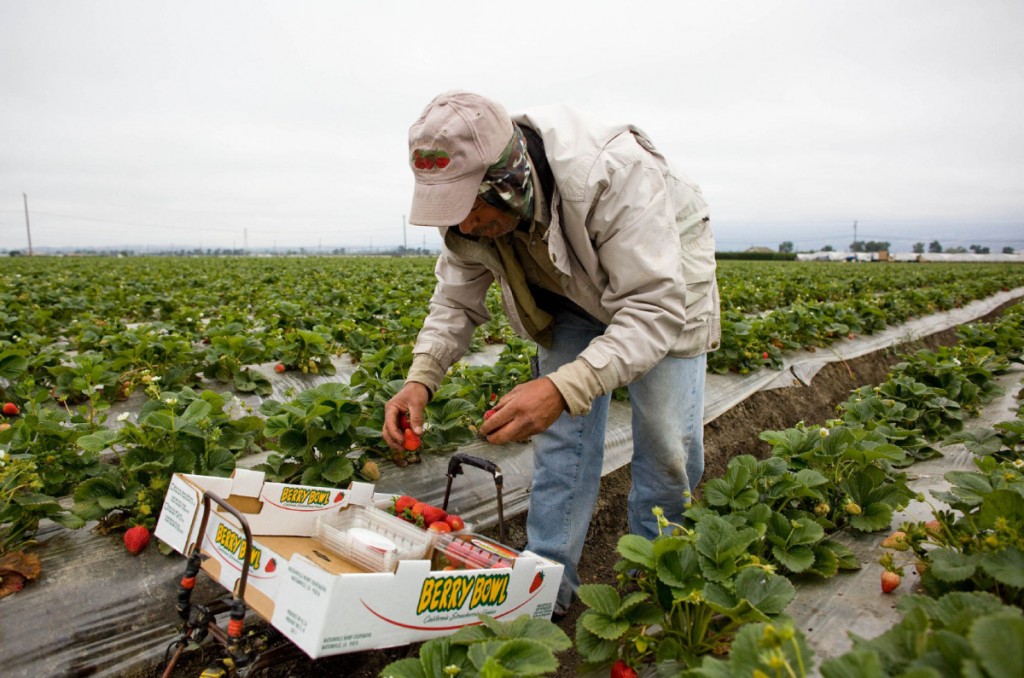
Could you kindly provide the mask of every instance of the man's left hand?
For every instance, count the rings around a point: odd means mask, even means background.
[[[533,435],[542,432],[554,423],[566,408],[566,404],[561,394],[550,379],[543,377],[517,386],[499,400],[494,408],[494,414],[485,421],[480,431],[491,444],[502,444],[513,441],[524,441]]]

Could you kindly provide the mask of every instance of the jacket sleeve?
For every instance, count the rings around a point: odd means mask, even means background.
[[[437,282],[429,304],[429,312],[413,346],[414,362],[407,379],[423,383],[432,393],[436,391],[449,367],[464,355],[468,348],[475,328],[490,319],[486,306],[486,294],[494,276],[483,266],[462,261],[448,250],[443,249],[435,267]]]
[[[612,317],[604,333],[592,341],[577,359],[550,375],[574,414],[586,414],[594,397],[636,380],[652,368],[671,351],[686,324],[686,281],[684,276],[674,200],[662,169],[628,134],[600,156],[591,174],[593,188],[579,204],[565,206],[585,221],[587,234],[600,264],[601,304]]]

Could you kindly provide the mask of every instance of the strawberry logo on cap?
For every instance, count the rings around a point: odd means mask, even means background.
[[[450,161],[450,157],[445,151],[439,150],[433,150],[415,149],[412,155],[412,164],[418,170],[422,170],[443,169],[449,165]]]

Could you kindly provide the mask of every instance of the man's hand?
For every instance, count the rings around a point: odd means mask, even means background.
[[[566,408],[566,404],[561,394],[550,379],[543,377],[517,386],[499,400],[493,409],[495,413],[485,421],[480,430],[491,444],[502,444],[512,441],[522,441],[545,430],[554,423]]]
[[[400,417],[403,413],[408,416],[412,430],[418,435],[423,435],[423,411],[430,398],[428,390],[424,385],[417,382],[407,382],[398,393],[385,404],[385,415],[382,436],[391,449],[397,451],[404,451],[404,431],[400,424]]]

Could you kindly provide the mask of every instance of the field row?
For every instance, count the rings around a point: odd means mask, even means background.
[[[29,537],[39,517],[48,517],[71,527],[101,519],[113,527],[130,524],[152,525],[172,472],[228,475],[242,455],[270,451],[261,467],[272,481],[345,487],[353,478],[379,479],[378,459],[390,457],[401,467],[420,452],[392,453],[380,440],[383,404],[399,387],[412,359],[410,345],[423,318],[433,281],[429,259],[14,259],[0,276],[0,399],[18,413],[0,423],[0,454],[35,463],[29,517],[6,537],[12,543]],[[711,370],[740,372],[781,365],[783,350],[824,345],[852,334],[870,332],[910,316],[952,307],[1022,283],[1023,268],[1010,266],[913,266],[724,262],[721,269],[725,311],[722,348],[711,355]],[[488,301],[494,318],[477,332],[476,344],[499,343],[505,346],[495,365],[456,367],[428,405],[422,452],[446,453],[474,439],[474,430],[492,399],[528,377],[531,345],[511,335],[494,291]],[[279,369],[332,375],[332,357],[349,353],[359,364],[349,383],[332,382],[294,394],[285,403],[267,398],[255,413],[231,393],[270,395],[271,383],[254,365],[276,363]],[[741,314],[737,300],[744,294],[779,299],[776,307],[756,314]],[[144,401],[138,410],[108,421],[111,405],[134,394]],[[57,498],[74,496],[74,511],[61,510]]]

